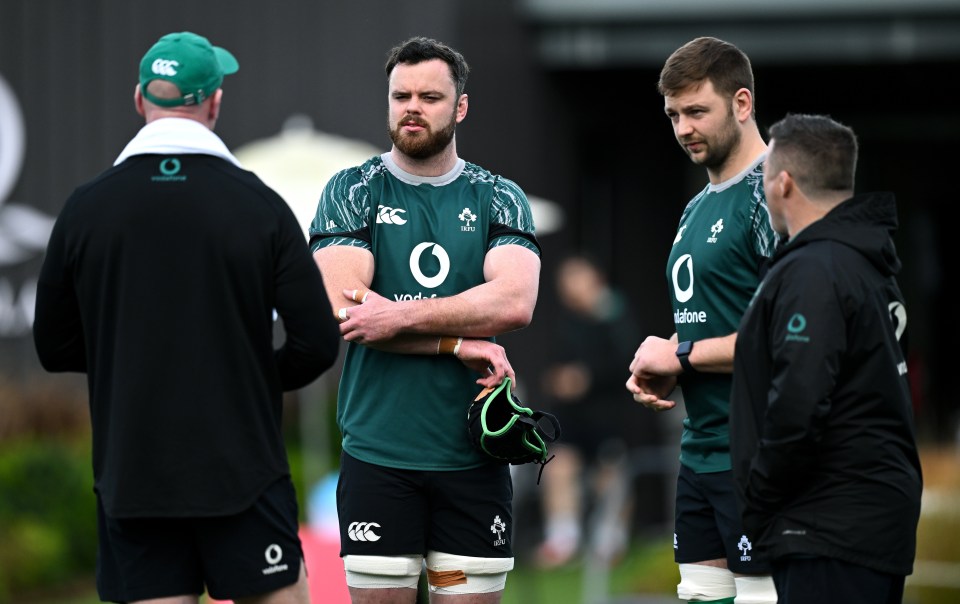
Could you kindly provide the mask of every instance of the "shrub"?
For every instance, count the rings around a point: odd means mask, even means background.
[[[4,537],[0,542],[0,602],[6,601],[13,594],[92,573],[95,566],[96,548],[95,500],[88,445],[71,445],[59,442],[23,440],[0,448],[0,526],[4,527]]]

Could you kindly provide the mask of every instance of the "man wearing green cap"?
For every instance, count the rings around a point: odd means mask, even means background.
[[[147,123],[118,156],[113,167],[74,190],[54,225],[38,285],[34,331],[39,360],[48,371],[87,373],[93,431],[93,461],[99,532],[97,587],[102,601],[196,604],[203,593],[245,604],[281,604],[310,602],[298,531],[298,509],[281,431],[282,394],[309,384],[337,360],[339,332],[318,270],[307,248],[298,221],[284,200],[252,173],[244,170],[213,130],[221,105],[223,76],[239,70],[231,53],[190,32],[165,35],[143,56],[134,97],[136,109]],[[283,320],[285,343],[274,349],[274,315]]]

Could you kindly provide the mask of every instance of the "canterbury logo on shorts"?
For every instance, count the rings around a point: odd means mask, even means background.
[[[375,529],[380,528],[380,524],[373,522],[352,522],[348,528],[348,536],[352,541],[365,542],[373,542],[378,541],[381,537],[373,531]]]

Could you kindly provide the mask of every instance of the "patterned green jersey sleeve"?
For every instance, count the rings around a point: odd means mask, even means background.
[[[751,213],[750,232],[752,236],[752,243],[754,251],[759,257],[768,258],[772,256],[775,250],[779,237],[772,227],[767,204],[763,187],[763,161],[749,175],[747,180],[751,188]]]
[[[505,245],[520,245],[540,255],[540,247],[535,235],[535,227],[529,202],[525,194],[517,184],[509,179],[498,177],[494,183],[494,188],[492,204],[492,221],[497,227],[491,233],[488,249]]]
[[[370,160],[360,166],[349,168],[340,171],[330,178],[322,191],[316,214],[309,229],[309,243],[311,252],[332,245],[345,245],[371,249],[369,230],[369,223],[371,199],[369,184],[370,178],[381,171],[382,165],[379,161]]]

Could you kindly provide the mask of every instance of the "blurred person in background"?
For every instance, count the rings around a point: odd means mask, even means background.
[[[552,447],[551,474],[543,481],[541,497],[544,526],[544,540],[537,549],[534,561],[543,568],[551,568],[568,563],[581,553],[581,542],[589,543],[583,553],[611,563],[622,556],[628,546],[635,496],[629,455],[637,446],[654,444],[658,439],[658,418],[633,414],[638,411],[623,392],[622,359],[629,357],[642,334],[625,296],[610,284],[608,277],[593,259],[583,254],[572,254],[562,259],[555,270],[556,290],[562,307],[547,350],[549,361],[541,377],[540,387],[546,405],[558,416],[564,428],[561,440]],[[644,493],[653,496],[660,502],[660,493]]]
[[[310,601],[298,528],[298,505],[282,437],[282,392],[305,387],[335,362],[340,343],[320,274],[307,251],[300,225],[283,199],[239,163],[213,131],[221,108],[223,77],[240,67],[232,54],[194,33],[180,32],[164,36],[143,55],[133,102],[146,124],[120,154],[112,168],[74,190],[55,223],[39,278],[34,329],[35,346],[44,369],[87,373],[93,436],[93,467],[98,510],[97,590],[102,601],[195,604],[202,593],[243,604],[302,604]],[[286,336],[280,349],[274,349],[274,312],[282,321]]]

